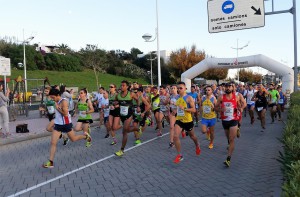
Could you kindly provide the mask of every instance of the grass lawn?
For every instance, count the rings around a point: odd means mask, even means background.
[[[93,70],[85,70],[81,72],[77,72],[47,71],[37,70],[35,71],[27,71],[28,85],[28,91],[39,86],[43,85],[43,80],[30,80],[33,79],[43,79],[47,76],[52,86],[53,85],[58,85],[63,84],[69,87],[88,88],[89,92],[97,90],[96,80]],[[99,73],[99,82],[102,87],[108,88],[109,84],[113,83],[119,86],[121,81],[125,79],[131,82],[136,81],[144,85],[149,84],[143,79],[136,79],[126,78],[121,76],[117,76],[109,74],[105,74]],[[9,78],[14,79],[20,76],[24,76],[24,70],[13,70],[12,68],[11,74],[12,74]],[[12,90],[12,83],[13,82],[9,83],[9,86]]]

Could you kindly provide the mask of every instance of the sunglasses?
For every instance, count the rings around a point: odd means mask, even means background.
[[[110,86],[110,88],[116,88],[114,86]]]

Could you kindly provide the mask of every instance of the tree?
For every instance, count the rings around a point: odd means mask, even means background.
[[[168,64],[172,73],[171,72],[171,77],[172,75],[175,81],[176,81],[180,80],[181,74],[190,68],[204,59],[205,59],[205,55],[206,56],[204,51],[197,51],[195,46],[194,44],[189,52],[186,47],[178,50],[174,52],[172,52],[170,56],[170,60]]]
[[[254,73],[253,76],[252,83],[260,83],[261,82],[263,77],[262,76],[262,75],[258,73]]]
[[[97,45],[86,45],[86,47],[85,49],[81,49],[80,52],[82,55],[82,60],[85,66],[85,67],[90,68],[94,71],[96,82],[97,88],[99,85],[99,73],[104,73],[109,66],[107,59],[106,51],[104,50],[99,49]]]
[[[200,73],[200,77],[202,77],[209,80],[216,80],[216,81],[219,86],[219,80],[225,79],[227,77],[228,73],[228,69],[224,68],[212,68],[214,69],[210,69],[201,74]]]
[[[68,54],[71,53],[71,50],[67,44],[61,43],[63,44],[60,44],[58,45],[59,49],[58,48],[58,53]]]
[[[131,48],[130,55],[131,53],[131,57],[132,59],[130,60],[134,60],[133,61],[137,59],[137,55],[139,54],[143,54],[143,52],[142,52],[137,48]]]

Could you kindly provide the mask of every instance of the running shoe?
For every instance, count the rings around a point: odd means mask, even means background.
[[[116,145],[118,143],[116,141],[112,141],[110,145]]]
[[[200,155],[201,151],[199,144],[197,147],[196,145],[196,155]]]
[[[237,138],[239,138],[241,136],[240,129],[239,127],[237,130]]]
[[[119,157],[123,156],[124,152],[121,150],[118,151],[114,153],[114,154]]]
[[[140,139],[139,139],[135,141],[135,145],[138,145],[142,143]]]
[[[210,143],[208,147],[209,149],[213,149],[214,146],[213,143]]]
[[[86,132],[85,134],[86,136],[86,147],[90,147],[92,144],[91,143],[92,139],[89,133]]]
[[[53,161],[52,163],[49,159],[46,163],[44,163],[42,167],[45,168],[54,168],[54,166]]]
[[[162,137],[162,132],[160,131],[158,131],[157,134],[158,137]]]
[[[173,148],[175,146],[173,142],[170,142],[169,144],[169,148]]]
[[[104,138],[108,138],[109,136],[109,134],[106,134]]]
[[[177,164],[181,162],[182,160],[183,162],[183,156],[179,154],[178,154],[174,160],[173,162]]]
[[[185,138],[186,136],[186,135],[185,131],[182,131],[181,134],[182,134],[182,138]]]
[[[224,162],[224,163],[226,167],[230,167],[230,160],[227,160],[227,158]]]
[[[69,140],[69,138],[64,138],[63,141],[63,146],[66,146],[68,144]]]

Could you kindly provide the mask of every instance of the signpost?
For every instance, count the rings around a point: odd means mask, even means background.
[[[214,33],[230,31],[246,29],[253,28],[264,27],[265,23],[265,19],[264,0],[208,0],[207,4],[208,10],[208,29],[210,33]]]
[[[11,67],[10,58],[0,57],[0,75],[3,75],[4,77],[4,86],[5,88],[4,87],[5,91],[7,86],[6,83],[6,76],[10,76],[11,74]]]

